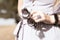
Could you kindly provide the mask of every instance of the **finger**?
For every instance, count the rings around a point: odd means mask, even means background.
[[[38,14],[35,14],[31,16],[32,19],[38,16],[36,15]]]
[[[43,16],[37,15],[37,19],[41,19],[42,17]]]
[[[45,18],[41,18],[39,19],[35,18],[35,22],[41,22],[45,20]]]
[[[35,22],[42,22],[44,20],[42,19],[39,19],[35,20]]]
[[[32,16],[37,13],[35,12],[33,12],[30,14]]]
[[[37,17],[33,17],[35,18],[31,18],[36,22],[43,21],[45,19],[40,18],[38,19]]]
[[[33,17],[32,15],[32,19],[35,20],[43,19],[43,17],[39,15],[35,15],[35,13]]]
[[[31,19],[36,20],[37,20],[37,17],[35,17]]]

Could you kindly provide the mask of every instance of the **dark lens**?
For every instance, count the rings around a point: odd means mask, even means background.
[[[22,17],[27,18],[28,18],[29,14],[30,14],[28,10],[25,8],[23,9],[22,10]]]

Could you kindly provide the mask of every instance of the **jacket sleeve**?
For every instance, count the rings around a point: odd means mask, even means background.
[[[54,6],[54,12],[56,13],[60,13],[60,0],[57,0]]]

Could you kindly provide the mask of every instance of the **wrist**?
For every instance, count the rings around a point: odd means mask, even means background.
[[[49,20],[51,23],[52,24],[56,23],[55,22],[55,16],[54,15],[50,15],[50,20]]]
[[[45,18],[45,23],[50,24],[54,24],[55,23],[55,19],[54,15],[46,15]]]

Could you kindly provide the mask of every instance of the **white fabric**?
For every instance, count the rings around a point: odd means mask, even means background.
[[[46,32],[43,32],[45,36],[43,39],[40,39],[38,35],[40,31],[35,30],[33,27],[29,27],[29,26],[25,24],[27,24],[26,21],[24,21],[25,25],[21,27],[23,28],[20,29],[19,36],[18,40],[56,40],[60,40],[60,29],[56,27],[53,26],[51,29]],[[17,33],[16,30],[17,30],[16,28],[14,33]],[[17,27],[19,27],[21,25],[19,24]],[[15,34],[15,35],[16,35],[17,34]],[[22,39],[22,38],[23,38],[24,39]]]
[[[28,0],[24,0],[23,4],[23,8],[27,7],[26,8],[31,12],[32,10],[41,11],[45,13],[47,13],[52,14],[53,12],[53,6],[55,1],[53,0],[45,0],[47,1],[43,0],[36,0],[33,2]],[[33,5],[34,5],[34,6],[33,7]]]

